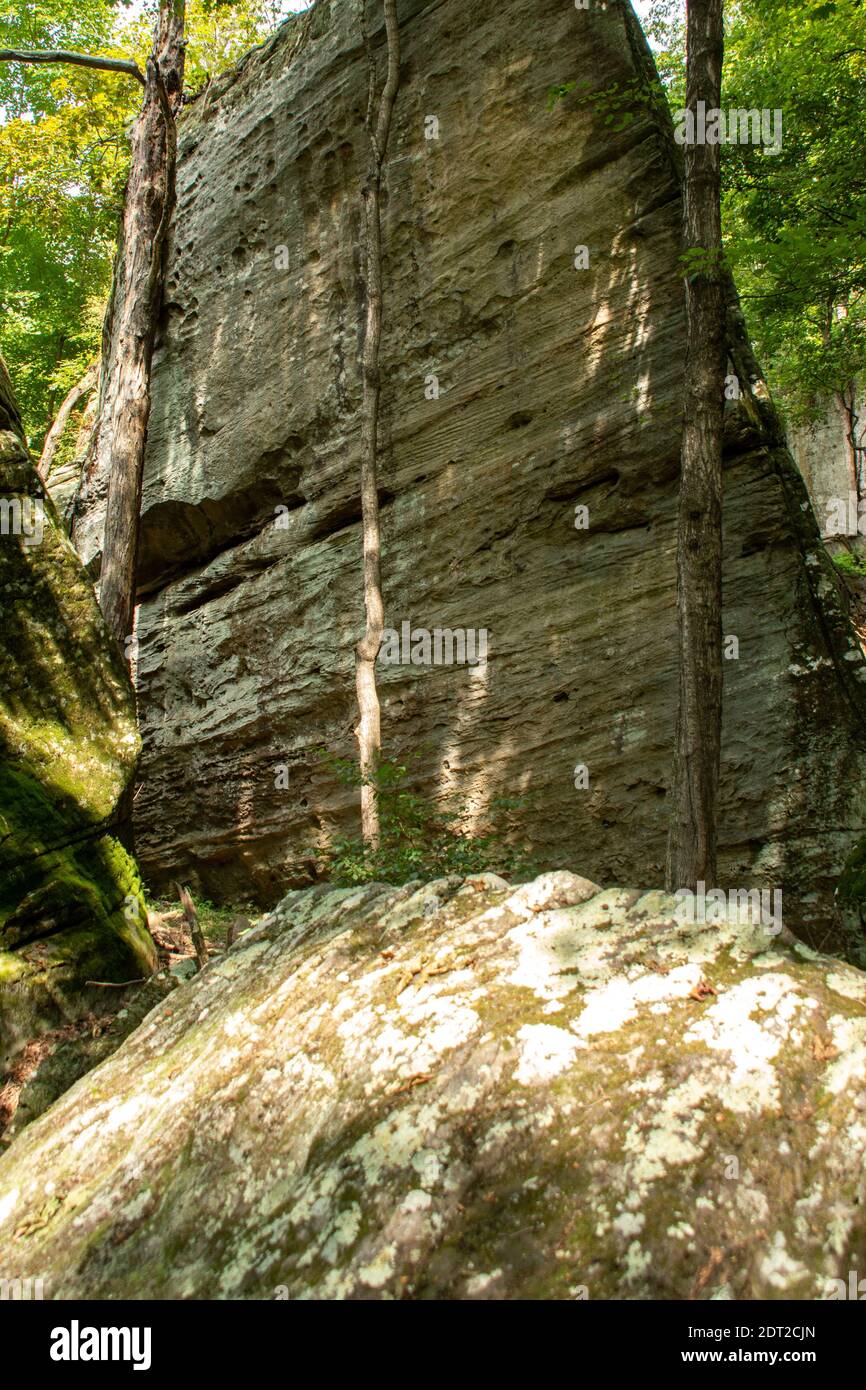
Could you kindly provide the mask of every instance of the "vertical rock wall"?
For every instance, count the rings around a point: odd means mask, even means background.
[[[656,885],[662,877],[675,706],[675,526],[684,327],[679,255],[680,197],[669,128],[635,93],[652,63],[628,3],[581,10],[564,0],[399,0],[404,60],[385,177],[382,492],[384,597],[389,628],[484,630],[488,659],[476,665],[390,664],[381,674],[385,754],[414,759],[425,790],[460,790],[478,822],[499,794],[523,798],[504,830],[532,843],[541,865],[574,867],[596,880]],[[166,311],[156,365],[144,508],[138,679],[145,748],[137,828],[144,865],[158,883],[181,870],[213,897],[251,895],[266,903],[305,874],[306,848],[355,816],[354,800],[315,760],[318,746],[352,755],[354,643],[362,627],[358,482],[362,284],[358,234],[369,67],[355,0],[321,0],[193,105],[184,121]],[[803,486],[775,423],[734,306],[731,344],[746,396],[731,408],[726,477],[726,673],[721,866],[726,883],[760,881],[800,893],[805,913],[824,923],[840,864],[863,825],[863,657],[849,630]],[[93,501],[77,525],[85,554],[99,546],[98,478],[89,480]],[[381,82],[385,59],[379,7],[371,6],[371,45]],[[575,787],[576,765],[586,765],[589,787]],[[552,87],[578,84],[552,106]]]

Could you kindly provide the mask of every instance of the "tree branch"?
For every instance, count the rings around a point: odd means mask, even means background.
[[[0,50],[0,61],[40,64],[71,64],[104,71],[124,73],[133,77],[145,86],[145,77],[135,62],[126,60],[105,58],[66,51],[50,51],[42,52],[11,50]]]

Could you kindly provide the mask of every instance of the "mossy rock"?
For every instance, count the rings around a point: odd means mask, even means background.
[[[26,450],[7,374],[0,358],[0,501],[3,505],[0,539],[0,818],[0,1070],[23,1041],[102,1002],[99,990],[87,987],[88,979],[116,982],[147,974],[156,965],[137,868],[111,833],[116,808],[134,770],[139,751],[133,694],[120,652],[105,628],[91,585],[68,540]]]
[[[54,1299],[824,1299],[866,1261],[866,974],[756,923],[684,924],[671,895],[597,886],[559,871],[516,888],[489,874],[396,888],[380,884],[295,891],[224,955],[156,1007],[119,1048],[20,1133],[0,1162],[0,1238],[10,1278],[38,1269]]]

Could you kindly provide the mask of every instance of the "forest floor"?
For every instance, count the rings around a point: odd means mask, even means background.
[[[0,1154],[22,1129],[80,1077],[107,1058],[138,1025],[147,1013],[169,992],[196,972],[196,955],[182,909],[173,901],[159,898],[148,906],[149,927],[158,951],[158,965],[154,975],[121,989],[107,982],[98,986],[105,992],[100,1007],[26,1044],[16,1055],[8,1071],[0,1077]],[[209,958],[223,954],[230,940],[250,925],[249,919],[233,907],[218,907],[200,899],[194,903]]]

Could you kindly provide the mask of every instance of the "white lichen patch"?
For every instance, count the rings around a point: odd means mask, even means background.
[[[629,1158],[628,1179],[630,1185],[643,1189],[665,1176],[670,1168],[697,1161],[705,1150],[699,1135],[706,1116],[701,1104],[709,1093],[708,1083],[697,1076],[692,1076],[663,1095],[660,1101],[652,1104],[647,1117],[629,1125],[622,1148]]]
[[[432,1207],[432,1199],[429,1193],[421,1189],[414,1189],[409,1192],[400,1205],[399,1211],[406,1214],[427,1211]]]
[[[321,1256],[328,1264],[335,1265],[342,1256],[345,1250],[353,1244],[357,1237],[361,1227],[362,1213],[360,1206],[355,1202],[340,1212],[328,1228],[324,1239],[321,1243]],[[304,1258],[298,1263],[304,1263]]]
[[[564,907],[580,904],[601,892],[600,887],[589,880],[564,870],[545,872],[532,881],[522,885],[509,896],[503,906],[517,913],[523,909],[536,914],[550,907]]]
[[[614,978],[588,995],[584,1009],[579,1018],[572,1026],[578,1035],[585,1038],[602,1033],[614,1032],[636,1017],[641,1006],[681,998],[687,998],[703,978],[701,967],[695,963],[674,968],[666,974],[652,972],[638,974],[633,978]]]
[[[493,1286],[502,1278],[503,1271],[499,1268],[488,1272],[483,1272],[472,1275],[466,1282],[465,1290],[468,1297],[478,1297],[491,1291]]]
[[[644,1212],[634,1212],[626,1210],[621,1212],[612,1222],[612,1228],[620,1235],[627,1237],[637,1235],[641,1232],[646,1222],[646,1218]]]
[[[517,964],[505,976],[506,982],[532,991],[537,998],[554,1003],[568,996],[581,982],[604,973],[611,948],[590,924],[579,924],[572,913],[561,911],[546,913],[511,931],[509,936],[518,953]]]
[[[638,1280],[646,1273],[652,1262],[652,1254],[650,1250],[643,1249],[638,1241],[633,1241],[627,1250],[625,1265],[625,1278],[628,1283],[633,1283]]]
[[[826,983],[829,988],[849,999],[861,1002],[866,1002],[866,976],[852,970],[843,972],[837,971],[829,972],[826,976]]]
[[[827,1022],[834,1045],[841,1055],[831,1063],[824,1076],[824,1086],[831,1094],[838,1094],[852,1087],[862,1087],[866,1078],[866,1019],[852,1019],[834,1014]]]
[[[766,1193],[742,1181],[734,1187],[734,1195],[737,1208],[748,1221],[756,1226],[766,1223],[770,1215],[770,1205]]]
[[[362,1282],[372,1288],[381,1289],[393,1276],[395,1272],[395,1263],[396,1247],[392,1245],[387,1245],[378,1253],[373,1260],[359,1268],[358,1275]]]
[[[575,1039],[563,1029],[544,1024],[525,1025],[518,1030],[517,1037],[520,1049],[519,1062],[515,1072],[515,1078],[521,1085],[532,1085],[550,1080],[569,1068],[578,1049]]]
[[[780,1290],[789,1290],[795,1285],[810,1278],[810,1270],[801,1262],[792,1257],[787,1250],[785,1235],[782,1231],[776,1231],[771,1246],[760,1262],[760,1273],[763,1279],[774,1288]]]
[[[800,1010],[814,1008],[815,1001],[803,998],[796,981],[784,972],[745,979],[733,985],[710,1006],[685,1034],[685,1043],[699,1042],[726,1057],[727,1067],[718,1068],[716,1097],[722,1105],[735,1113],[756,1115],[779,1104],[779,1082],[773,1063],[783,1045],[791,1039],[791,1022]]]
[[[374,1129],[360,1138],[348,1152],[347,1158],[352,1163],[360,1166],[366,1185],[375,1186],[382,1178],[383,1174],[396,1169],[404,1170],[420,1152],[426,1148],[426,1127],[420,1122],[420,1118],[410,1110],[402,1110],[376,1125]]]

